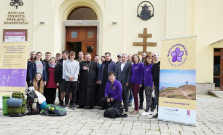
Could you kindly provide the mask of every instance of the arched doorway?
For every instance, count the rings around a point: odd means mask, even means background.
[[[71,11],[67,19],[69,23],[70,22],[72,22],[75,24],[72,26],[66,26],[66,45],[65,49],[68,51],[75,51],[76,53],[76,58],[78,58],[78,52],[83,50],[84,54],[89,53],[91,54],[92,58],[93,59],[97,53],[97,43],[98,37],[97,39],[98,31],[97,33],[98,29],[97,26],[91,24],[98,20],[97,14],[96,14],[94,10],[88,7],[78,7]]]

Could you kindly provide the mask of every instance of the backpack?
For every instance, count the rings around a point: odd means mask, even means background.
[[[40,114],[40,106],[38,101],[38,97],[35,92],[36,91],[32,91],[28,93],[27,94],[27,108],[29,112],[25,114],[29,115],[33,115]]]
[[[24,96],[22,92],[13,92],[12,94],[12,98],[9,98],[7,101],[8,108],[7,110],[9,114],[10,117],[20,117],[25,115],[25,109],[26,101]]]
[[[59,106],[54,105],[50,104],[49,103],[46,107],[46,108],[43,109],[42,114],[42,115],[47,116],[65,116],[67,114],[67,110]]]
[[[117,110],[119,109],[114,108],[110,108],[106,110],[105,109],[104,116],[104,117],[111,118],[125,117],[129,116],[127,114],[123,114],[123,109]]]

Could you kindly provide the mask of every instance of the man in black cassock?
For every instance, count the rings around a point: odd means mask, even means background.
[[[85,106],[89,106],[90,110],[91,109],[96,105],[97,91],[97,87],[98,74],[99,68],[96,62],[91,61],[91,54],[87,53],[85,55],[85,61],[80,62],[80,90],[78,104],[80,105],[79,108],[83,108]]]

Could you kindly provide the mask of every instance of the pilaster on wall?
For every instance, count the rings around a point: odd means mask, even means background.
[[[166,3],[166,38],[173,38],[178,37],[189,36],[190,34],[188,32],[188,0],[167,0]]]

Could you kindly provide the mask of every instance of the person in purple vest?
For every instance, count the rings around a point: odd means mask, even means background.
[[[104,108],[109,108],[113,106],[113,108],[115,108],[119,110],[121,109],[122,95],[122,85],[119,81],[115,79],[116,77],[115,73],[112,71],[110,72],[109,73],[109,80],[106,84],[105,91],[105,97],[101,99],[101,103]]]
[[[144,66],[145,64],[144,69],[144,85],[145,89],[146,101],[146,110],[141,114],[142,116],[149,115],[153,115],[154,113],[154,106],[152,104],[152,100],[153,84],[153,77],[152,73],[153,61],[151,55],[148,55],[145,57]],[[149,111],[150,109],[150,113]]]
[[[134,64],[132,65],[131,80],[131,87],[133,92],[134,100],[135,107],[134,111],[130,112],[134,115],[139,113],[139,106],[138,95],[140,88],[141,86],[142,88],[143,80],[144,65],[141,61],[140,63],[140,59],[138,55],[136,54],[135,53],[132,57],[132,61]]]

